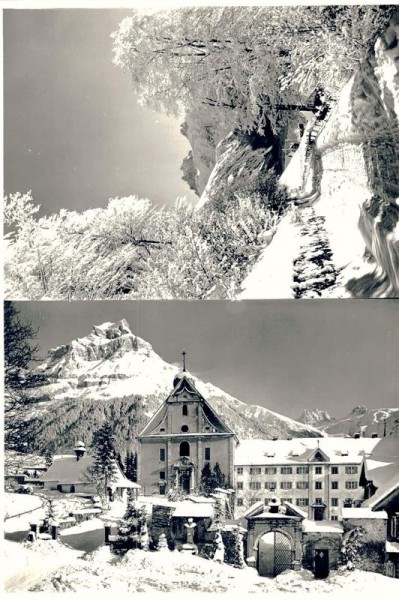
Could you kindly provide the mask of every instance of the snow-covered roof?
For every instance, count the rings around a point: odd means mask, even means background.
[[[301,463],[312,462],[314,452],[319,449],[329,460],[331,464],[361,464],[364,454],[370,454],[379,441],[375,438],[347,438],[324,437],[320,438],[296,438],[289,440],[280,439],[276,440],[266,440],[260,439],[242,440],[235,452],[235,466],[254,465],[265,465]]]
[[[373,511],[369,508],[365,507],[361,507],[357,508],[342,508],[342,518],[345,519],[386,519],[389,517],[385,511]]]
[[[332,521],[323,520],[319,521],[315,521],[306,519],[302,523],[302,529],[304,533],[343,533],[343,529],[341,525],[336,522]]]
[[[369,498],[363,502],[363,507],[367,507],[372,509],[376,509],[381,504],[389,500],[389,496],[395,493],[399,493],[399,472],[396,466],[394,475],[378,488],[374,495]]]
[[[308,513],[297,506],[294,506],[291,502],[285,501],[283,501],[283,505],[287,506],[291,511],[297,513],[297,514],[305,519],[308,515]]]
[[[55,455],[52,464],[48,469],[40,478],[38,481],[44,482],[49,481],[54,481],[61,484],[91,483],[88,476],[88,470],[93,464],[93,457],[86,455],[77,460],[76,455]]]
[[[389,553],[399,553],[399,542],[386,541],[386,552]]]
[[[117,479],[109,485],[111,486],[109,487],[116,489],[116,488],[127,489],[140,489],[141,487],[140,485],[134,482],[133,482],[126,478],[119,468],[118,467],[117,475]]]
[[[395,477],[399,472],[399,438],[382,438],[372,452],[371,456],[366,457],[364,461],[364,475],[367,481],[372,481],[374,486],[379,490],[384,488],[388,482],[395,481]]]
[[[59,484],[66,484],[91,483],[91,479],[89,475],[89,470],[93,465],[94,459],[91,455],[86,455],[77,460],[76,455],[55,455],[53,459],[53,463],[38,481],[44,482],[49,481],[56,482]],[[140,485],[129,480],[122,473],[118,465],[116,465],[117,469],[117,477],[110,487],[115,488],[123,488],[140,489]]]
[[[265,505],[264,500],[259,500],[249,507],[242,515],[243,518],[247,518],[251,516],[262,509],[263,506]]]
[[[182,517],[213,518],[213,505],[208,502],[199,503],[186,500],[176,503],[176,508],[173,513],[173,517]]]

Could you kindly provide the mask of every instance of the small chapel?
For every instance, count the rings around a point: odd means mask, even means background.
[[[183,350],[183,370],[174,377],[172,391],[138,437],[140,446],[138,470],[138,480],[145,495],[166,495],[171,488],[178,488],[184,493],[189,494],[195,492],[198,488],[203,467],[208,463],[211,469],[218,463],[225,477],[226,484],[233,487],[235,434],[225,423],[196,388],[193,381],[185,367],[185,354]]]

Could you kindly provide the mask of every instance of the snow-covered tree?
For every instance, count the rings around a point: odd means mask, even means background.
[[[135,10],[131,16],[123,20],[114,36],[114,63],[131,73],[135,90],[142,102],[154,109],[176,114],[199,105],[218,110],[220,118],[230,122],[231,126],[252,129],[261,127],[265,112],[273,112],[275,104],[285,99],[290,101],[309,95],[317,85],[336,87],[346,82],[381,26],[389,17],[393,7],[330,7],[310,6],[282,7],[230,7],[206,7],[159,11],[147,15]]]
[[[5,278],[8,293],[14,297],[36,299],[52,298],[56,299],[165,298],[201,299],[210,297],[223,298],[234,298],[247,269],[258,256],[278,218],[266,205],[264,196],[237,197],[225,213],[211,207],[197,212],[187,201],[178,200],[173,207],[157,209],[147,200],[142,201],[134,197],[111,200],[107,208],[91,210],[81,213],[62,211],[58,214],[35,222],[35,237],[23,230],[17,234],[6,250]]]
[[[341,564],[348,570],[354,570],[359,567],[361,561],[360,552],[363,545],[363,532],[361,527],[357,527],[345,533],[343,539],[341,549]]]
[[[214,542],[215,548],[215,552],[213,556],[213,560],[216,562],[223,563],[224,561],[224,557],[225,553],[223,540],[220,531],[217,531],[216,536]]]
[[[114,549],[116,553],[121,554],[131,549],[138,548],[148,550],[149,541],[148,537],[147,518],[145,507],[140,505],[135,500],[130,489],[128,495],[127,507],[123,518],[118,524],[118,535]]]
[[[162,533],[159,538],[157,549],[158,551],[162,552],[169,551],[166,535],[163,533]]]

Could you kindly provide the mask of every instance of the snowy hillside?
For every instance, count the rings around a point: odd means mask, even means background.
[[[37,367],[34,373],[44,379],[44,383],[30,388],[27,393],[33,404],[28,416],[35,431],[36,449],[42,450],[40,444],[52,448],[72,444],[80,429],[88,444],[99,420],[105,417],[115,421],[117,430],[121,429],[119,437],[126,443],[140,431],[154,412],[172,391],[172,384],[177,368],[167,363],[155,353],[150,344],[133,334],[126,320],[116,323],[105,323],[100,326],[95,326],[89,335],[50,351],[48,359]],[[210,383],[203,382],[193,376],[197,388],[222,416],[227,423],[240,438],[262,438],[294,436],[305,437],[321,435],[319,430],[258,406],[246,404],[224,392]]]
[[[289,187],[296,206],[281,222],[272,240],[242,284],[241,299],[276,297],[394,297],[399,293],[399,228],[398,224],[399,168],[398,158],[399,140],[398,118],[399,114],[399,11],[396,11],[389,26],[348,83],[329,103],[329,111],[323,122],[314,119],[306,128],[299,147],[281,179],[281,183]]]
[[[376,432],[381,438],[384,434],[384,427],[387,436],[398,436],[399,432],[399,408],[392,408],[370,409],[363,406],[356,406],[348,416],[342,419],[337,419],[329,423],[325,421],[316,425],[324,430],[329,435],[345,434],[352,435],[356,433],[362,433],[366,436],[370,436]]]
[[[363,406],[356,406],[345,418],[336,418],[331,416],[327,411],[316,408],[312,410],[305,409],[298,419],[299,422],[318,427],[328,435],[334,436],[339,435],[352,435],[359,433],[369,438],[374,433],[378,434],[378,437],[384,437],[384,428],[386,436],[399,436],[399,407],[395,408],[376,408],[370,409]]]

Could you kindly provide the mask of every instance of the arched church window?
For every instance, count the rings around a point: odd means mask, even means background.
[[[185,441],[180,444],[180,457],[189,457],[190,455],[190,446],[188,442]]]
[[[182,409],[182,415],[184,416],[188,416],[188,406],[185,404],[183,404]]]

